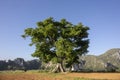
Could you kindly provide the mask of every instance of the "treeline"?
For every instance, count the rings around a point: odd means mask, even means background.
[[[26,70],[24,71],[29,70],[34,70],[42,68],[41,67],[41,61],[37,59],[26,61],[22,58],[17,58],[13,60],[7,60],[9,61],[4,60],[0,60],[0,70]]]

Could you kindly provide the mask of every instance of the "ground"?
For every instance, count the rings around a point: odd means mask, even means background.
[[[20,71],[2,71],[4,72],[0,72],[0,80],[120,80],[120,73],[50,73],[35,71],[26,71],[28,72]]]

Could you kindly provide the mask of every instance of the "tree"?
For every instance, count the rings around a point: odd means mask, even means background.
[[[25,62],[23,58],[18,58],[14,59],[14,64],[15,64],[14,68],[17,70],[24,70],[25,69],[24,65],[25,67]]]
[[[16,65],[14,61],[10,60],[9,59],[7,63],[8,65],[8,70],[13,70]]]
[[[54,68],[53,72],[58,71],[64,72],[65,70],[63,65],[68,66],[66,67],[71,67],[73,64],[78,62],[78,58],[83,54],[86,54],[88,52],[87,50],[89,42],[88,35],[88,33],[89,27],[85,26],[81,23],[80,23],[76,25],[71,24],[71,23],[64,19],[59,20],[61,21],[56,21],[52,18],[51,17],[43,21],[38,22],[36,28],[29,28],[25,29],[25,33],[21,36],[24,38],[29,37],[31,38],[31,41],[30,46],[35,45],[36,48],[35,51],[32,55],[33,57],[37,57],[41,60],[45,62],[49,62],[52,61],[52,62],[57,64],[55,70]]]
[[[36,59],[28,61],[26,61],[25,67],[27,70],[31,70],[40,69],[41,68],[41,64],[40,60]]]
[[[0,60],[0,72],[2,70],[6,70],[7,68],[7,62],[4,60]]]

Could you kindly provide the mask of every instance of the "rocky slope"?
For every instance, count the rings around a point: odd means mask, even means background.
[[[86,70],[89,69],[87,70],[98,71],[120,71],[120,48],[114,48],[116,49],[111,49],[104,53],[104,54],[97,56],[92,55],[88,55],[80,57],[80,61],[80,66],[82,66],[82,69]],[[84,64],[82,64],[81,63],[83,63],[84,60]]]

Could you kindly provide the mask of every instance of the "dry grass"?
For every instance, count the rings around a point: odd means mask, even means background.
[[[120,73],[48,73],[44,72],[32,71],[25,72],[21,71],[2,71],[4,72],[0,72],[0,80],[120,80]]]

